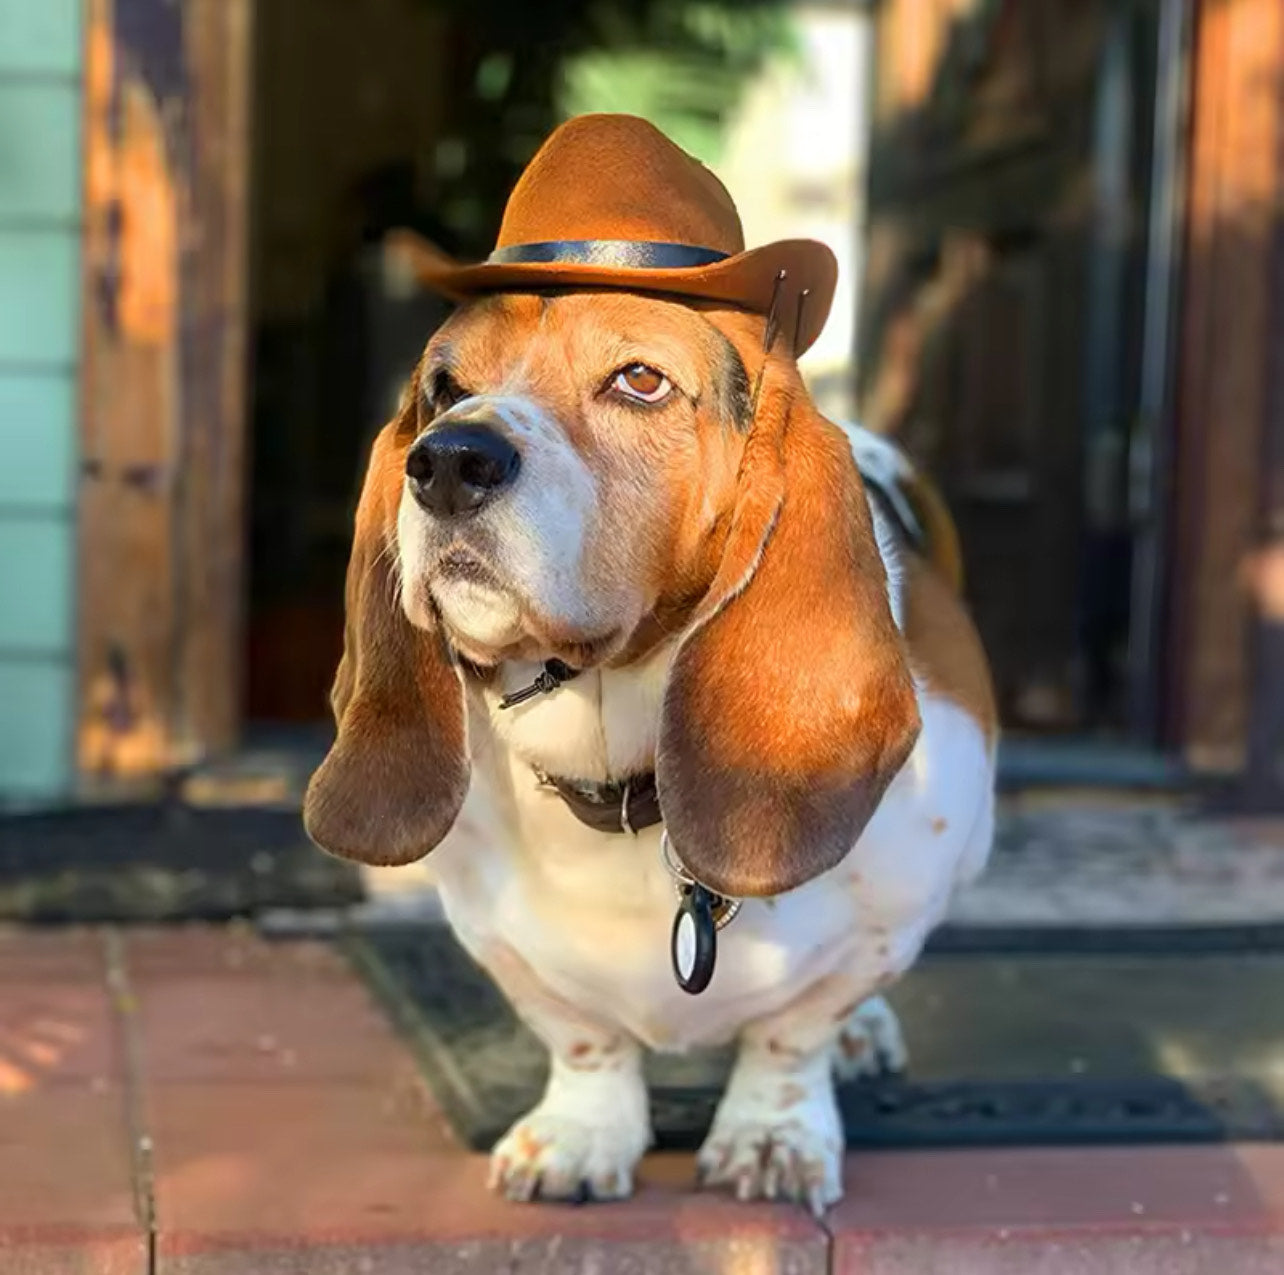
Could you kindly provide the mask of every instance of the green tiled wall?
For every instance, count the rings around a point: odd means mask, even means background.
[[[76,450],[76,387],[72,376],[32,370],[0,372],[0,458],[0,508],[66,509],[69,501],[69,485],[73,472]]]
[[[8,603],[0,612],[0,653],[11,655],[64,655],[68,649],[71,626],[69,581],[72,577],[70,517],[36,508],[26,515],[13,508],[0,517],[0,595]]]
[[[28,218],[44,221],[59,217],[72,224],[79,215],[81,177],[76,146],[65,144],[78,136],[80,103],[77,85],[60,79],[51,80],[23,78],[0,82],[0,121],[3,125],[3,148],[0,152],[0,217],[10,223]]]
[[[64,371],[75,362],[79,337],[77,328],[79,241],[78,233],[72,229],[6,228],[6,219],[0,214],[0,372],[8,368]],[[0,115],[0,135],[9,123]],[[0,186],[6,176],[0,166]]]
[[[73,776],[76,394],[79,349],[81,0],[0,0],[0,800],[55,799],[69,790]]]
[[[8,659],[0,662],[0,722],[0,774],[4,780],[6,796],[11,799],[50,799],[65,793],[70,781],[70,716],[74,693],[74,668],[66,661]]]
[[[75,78],[79,76],[82,64],[82,0],[0,0],[0,68],[9,73],[56,75]]]

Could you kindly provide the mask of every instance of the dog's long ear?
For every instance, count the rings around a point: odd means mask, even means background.
[[[403,479],[405,449],[414,431],[403,421],[386,426],[375,442],[359,504],[346,585],[345,647],[330,699],[338,727],[335,743],[309,784],[304,805],[304,822],[311,840],[335,855],[369,864],[392,865],[416,861],[437,845],[452,827],[466,793],[470,776],[461,678],[440,633],[413,627],[401,607],[396,570],[395,526]]]
[[[660,797],[673,847],[695,877],[713,890],[733,897],[773,895],[792,889],[835,865],[848,853],[914,744],[921,724],[903,642],[891,616],[885,575],[858,472],[845,434],[816,414],[791,364],[772,359],[739,476],[737,504],[720,568],[675,658],[663,706],[657,773]]]

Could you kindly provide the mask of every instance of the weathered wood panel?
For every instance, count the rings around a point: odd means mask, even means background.
[[[239,702],[245,274],[245,224],[250,0],[89,0],[85,145],[84,348],[79,572],[80,764],[86,776],[116,780],[157,774],[232,743]]]
[[[1284,137],[1284,7],[1276,0],[1204,0],[1198,12],[1195,36],[1185,292],[1178,393],[1176,507],[1170,624],[1172,729],[1193,764],[1210,769],[1235,769],[1243,765],[1253,683],[1250,660],[1250,606],[1244,568],[1257,538],[1269,368],[1279,356],[1279,331],[1272,306],[1273,252],[1281,209],[1280,150]]]
[[[1250,557],[1244,574],[1252,604],[1252,689],[1245,784],[1246,801],[1259,809],[1284,810],[1284,207],[1284,198],[1278,190],[1275,199],[1268,370],[1260,484],[1259,545]],[[1277,109],[1284,116],[1284,70],[1276,73]],[[1284,147],[1277,151],[1277,161],[1284,165]]]

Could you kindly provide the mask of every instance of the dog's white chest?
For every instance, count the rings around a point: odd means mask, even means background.
[[[682,992],[671,969],[670,943],[678,896],[661,854],[659,829],[610,837],[580,824],[556,794],[540,787],[531,770],[507,757],[501,769],[479,776],[455,830],[434,856],[445,909],[462,942],[487,967],[508,954],[558,998],[619,1026],[655,1048],[679,1049],[727,1040],[746,1023],[789,1004],[802,990],[835,969],[866,965],[871,982],[907,966],[929,928],[939,919],[972,842],[988,843],[985,742],[970,721],[950,704],[924,702],[924,731],[915,754],[891,788],[852,854],[834,870],[776,900],[747,900],[737,918],[719,934],[717,967],[711,985],[697,997]]]
[[[842,956],[842,937],[855,922],[855,900],[836,888],[813,885],[777,901],[748,900],[735,920],[718,934],[718,960],[711,986],[695,997],[677,987],[669,949],[678,900],[672,878],[661,860],[658,828],[633,836],[605,836],[579,825],[554,795],[541,815],[538,849],[516,854],[496,846],[448,847],[439,877],[446,911],[462,940],[485,965],[493,961],[496,948],[509,948],[556,996],[622,1027],[652,1048],[677,1049],[729,1040],[744,1022],[778,1007]],[[466,854],[471,861],[466,871],[457,870]]]

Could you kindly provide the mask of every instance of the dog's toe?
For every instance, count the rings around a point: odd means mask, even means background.
[[[563,1114],[538,1108],[516,1124],[493,1150],[490,1163],[489,1188],[514,1201],[549,1200],[583,1203],[627,1198],[633,1190],[633,1171],[646,1145],[646,1134],[621,1126],[593,1124]]]
[[[817,1216],[842,1198],[843,1135],[832,1102],[818,1098],[789,1119],[771,1118],[760,1112],[730,1110],[720,1113],[697,1159],[697,1176],[702,1185],[729,1187],[739,1200],[784,1199],[804,1204]]]
[[[837,1077],[842,1081],[903,1072],[908,1064],[908,1054],[897,1016],[882,996],[874,996],[862,1003],[850,1016],[840,1032],[834,1048],[834,1066]]]

